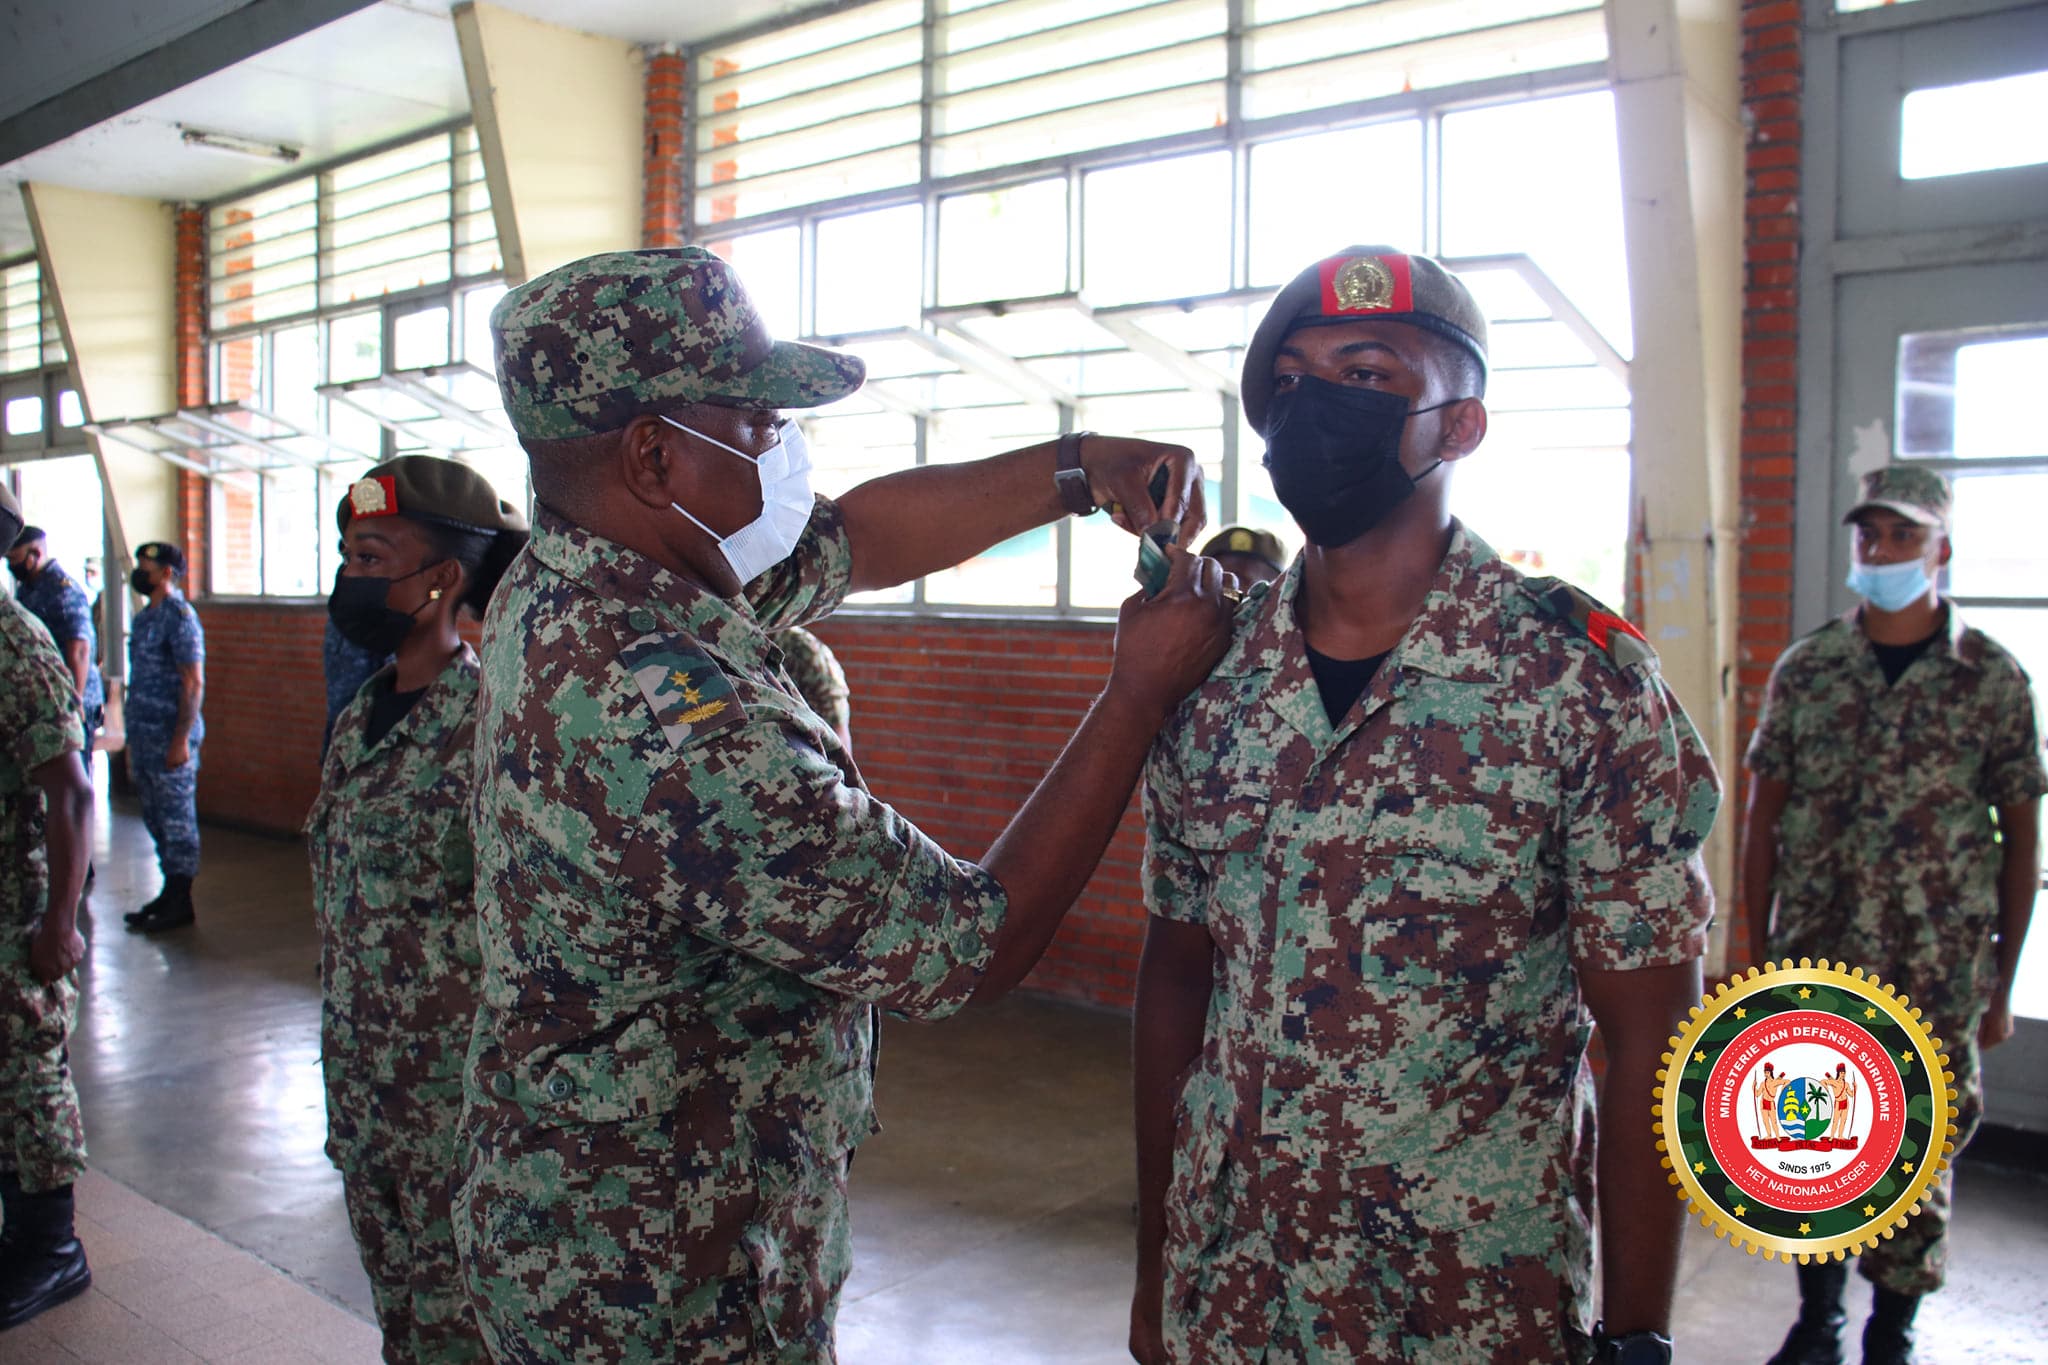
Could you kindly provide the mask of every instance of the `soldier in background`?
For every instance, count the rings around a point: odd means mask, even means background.
[[[1135,1048],[1140,1227],[1131,1345],[1138,1361],[1356,1360],[1669,1362],[1668,1322],[1685,1209],[1671,1199],[1647,1115],[1665,1042],[1696,1002],[1712,897],[1699,852],[1718,807],[1718,784],[1703,746],[1635,629],[1565,583],[1523,577],[1448,513],[1447,469],[1472,453],[1485,435],[1486,320],[1464,285],[1429,258],[1361,246],[1307,268],[1278,294],[1248,347],[1240,389],[1279,497],[1310,543],[1287,574],[1237,608],[1233,648],[1162,732],[1146,774],[1148,932],[1140,969]],[[1596,1170],[1587,1010],[1607,1049]],[[1591,1317],[1596,1174],[1606,1322]]]
[[[506,414],[530,456],[538,512],[532,544],[507,577],[484,623],[477,743],[477,892],[483,973],[464,1118],[472,1158],[455,1217],[472,1299],[494,1356],[514,1360],[830,1361],[836,1305],[852,1254],[844,1183],[851,1149],[875,1129],[869,1064],[873,1005],[931,1019],[1010,990],[1034,964],[1103,853],[1164,714],[1218,657],[1227,624],[1222,570],[1173,547],[1167,587],[1123,606],[1110,681],[1060,760],[979,866],[955,859],[867,791],[845,753],[772,664],[771,632],[824,617],[852,592],[887,587],[957,563],[1026,530],[1115,499],[1126,531],[1174,518],[1188,539],[1201,524],[1199,472],[1185,447],[1080,435],[972,463],[930,465],[870,481],[837,500],[812,496],[804,435],[784,414],[846,397],[864,378],[857,358],[772,338],[731,268],[704,249],[611,252],[562,267],[509,292],[491,316]],[[1146,487],[1160,468],[1170,476],[1160,505]]]
[[[196,813],[196,782],[203,736],[204,632],[197,613],[178,588],[186,565],[182,551],[172,543],[152,542],[138,547],[129,587],[148,602],[131,623],[125,721],[129,773],[136,786],[146,827],[155,843],[163,883],[159,896],[123,917],[132,931],[153,932],[190,925],[196,917],[190,888],[199,866],[200,842]]]
[[[784,654],[784,665],[801,698],[824,721],[849,755],[852,748],[850,726],[850,690],[844,670],[830,648],[811,632],[797,627],[778,632],[774,639]]]
[[[46,534],[40,527],[23,527],[6,556],[17,586],[16,599],[43,622],[57,646],[81,698],[88,744],[100,727],[105,698],[92,605],[85,591],[49,553]]]
[[[1285,572],[1287,563],[1284,548],[1276,535],[1264,529],[1234,525],[1222,529],[1203,545],[1199,554],[1215,559],[1244,586],[1275,581]]]
[[[454,1174],[460,1168],[462,1080],[474,1016],[477,955],[470,824],[478,663],[457,629],[462,610],[480,614],[527,537],[524,517],[499,499],[482,475],[452,460],[408,455],[370,470],[350,488],[340,511],[347,552],[327,607],[332,625],[366,655],[393,659],[361,688],[340,714],[306,828],[322,954],[322,1059],[328,1103],[328,1154],[342,1173],[349,1220],[372,1288],[387,1362],[450,1362],[487,1358],[463,1288],[450,1219]]]
[[[74,683],[46,628],[16,601],[0,597],[0,1329],[10,1328],[86,1290],[91,1273],[74,1229],[73,1185],[85,1168],[84,1133],[67,1052],[79,991],[76,970],[87,948],[75,925],[91,845],[92,799],[82,759],[87,744]],[[0,543],[10,543],[21,526],[21,511],[10,490],[0,483]]]
[[[1896,988],[1926,1015],[1925,1022],[1951,1058],[1958,1097],[1955,1150],[1967,1145],[1983,1113],[1980,1053],[2013,1033],[2011,993],[2040,878],[2040,797],[2048,791],[2039,714],[2028,677],[2012,654],[1969,624],[1935,585],[1953,550],[1947,533],[1950,487],[1937,473],[1909,464],[1864,474],[1860,499],[1844,519],[1856,527],[1848,585],[1862,604],[1795,643],[1776,664],[1746,760],[1752,774],[1742,842],[1742,879],[1752,938],[1770,960],[1807,957],[1860,966]],[[1863,1334],[1863,1360],[1878,1365],[1912,1359],[1912,1323],[1921,1298],[1944,1284],[1953,1166],[1923,1197],[1918,1215],[1858,1256],[1859,1272],[1873,1284],[1873,1309]],[[1829,1365],[1840,1360],[1847,1263],[1829,1260],[1797,1266],[1801,1311],[1774,1365]]]

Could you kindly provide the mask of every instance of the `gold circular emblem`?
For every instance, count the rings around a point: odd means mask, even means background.
[[[1946,1165],[1956,1132],[1954,1076],[1948,1058],[1908,1000],[1861,968],[1790,959],[1721,982],[1691,1013],[1658,1072],[1654,1128],[1670,1184],[1715,1234],[1770,1259],[1843,1259],[1894,1233],[1913,1214]]]
[[[370,515],[384,512],[388,506],[384,486],[376,479],[366,478],[358,481],[351,486],[349,494],[353,512],[358,515]]]
[[[1340,306],[1346,310],[1383,309],[1392,306],[1394,281],[1391,271],[1376,257],[1363,256],[1352,259],[1339,269],[1333,280],[1333,291]]]

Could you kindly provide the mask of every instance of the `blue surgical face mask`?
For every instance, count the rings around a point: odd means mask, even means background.
[[[1889,612],[1900,611],[1923,598],[1933,585],[1922,560],[1916,560],[1881,566],[1853,562],[1846,581],[1849,588],[1879,610]]]

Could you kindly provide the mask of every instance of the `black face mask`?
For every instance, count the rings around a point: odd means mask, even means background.
[[[415,576],[434,566],[429,564],[412,573],[393,578],[344,576],[338,572],[328,602],[328,616],[343,637],[359,647],[380,658],[395,653],[414,627],[418,608],[410,613],[388,607],[388,595],[393,584]]]
[[[1303,374],[1294,388],[1275,396],[1267,423],[1265,465],[1271,474],[1275,494],[1312,543],[1331,549],[1351,542],[1383,521],[1442,460],[1412,479],[1399,462],[1400,441],[1407,417],[1449,406],[1455,400],[1410,412],[1406,398],[1386,391],[1345,386]]]
[[[132,571],[129,577],[129,584],[133,592],[140,596],[149,597],[154,593],[154,584],[145,571],[138,567]]]

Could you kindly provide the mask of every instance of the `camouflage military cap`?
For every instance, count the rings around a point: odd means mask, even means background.
[[[1222,529],[1201,547],[1200,554],[1209,558],[1225,553],[1249,555],[1265,562],[1277,570],[1284,570],[1287,562],[1284,548],[1276,535],[1266,530],[1238,525],[1233,525]]]
[[[1937,527],[1946,526],[1951,502],[1951,492],[1947,479],[1932,470],[1908,464],[1894,464],[1861,476],[1859,500],[1844,517],[1844,525],[1852,522],[1865,511],[1875,508],[1890,510],[1919,525]]]
[[[510,291],[493,309],[490,322],[504,407],[515,431],[523,438],[547,440],[617,431],[637,416],[692,402],[771,409],[815,407],[851,394],[865,379],[864,361],[840,352],[773,338],[733,268],[707,249],[690,247],[601,253],[563,266]]]
[[[24,514],[17,499],[4,481],[0,481],[0,545],[11,549],[24,523]]]
[[[396,516],[484,534],[506,531],[525,532],[528,528],[524,513],[498,497],[488,480],[476,470],[450,459],[410,454],[376,466],[351,485],[337,506],[337,524],[344,533],[355,518]]]
[[[1267,407],[1272,393],[1274,362],[1285,339],[1300,328],[1370,321],[1395,321],[1421,327],[1464,347],[1478,360],[1483,374],[1487,364],[1487,323],[1483,312],[1464,284],[1432,258],[1402,253],[1388,246],[1352,246],[1307,268],[1280,290],[1255,332],[1244,360],[1240,388],[1245,413],[1256,431],[1264,432]]]

